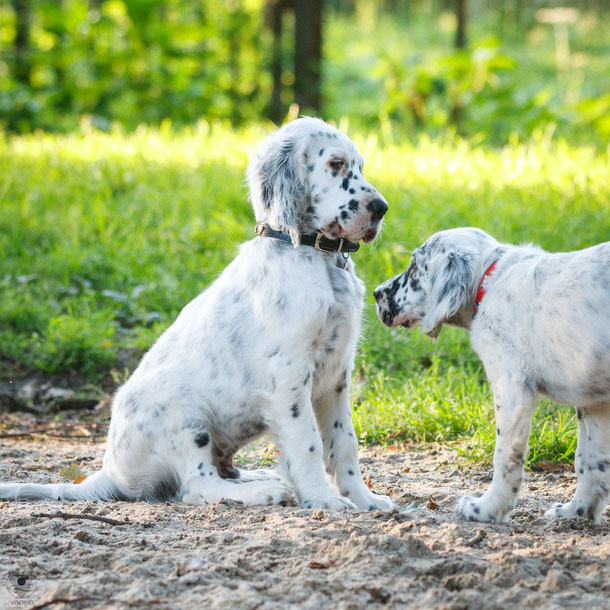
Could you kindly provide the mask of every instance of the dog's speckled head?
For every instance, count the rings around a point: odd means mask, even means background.
[[[344,238],[354,242],[362,240],[368,243],[374,240],[379,233],[384,215],[388,208],[386,201],[363,177],[363,159],[354,144],[346,135],[319,119],[304,117],[287,124],[264,141],[248,166],[247,175],[251,198],[257,221],[268,223],[272,228],[287,232],[297,246],[300,233],[321,232],[330,239]]]
[[[413,252],[409,266],[404,272],[384,282],[374,291],[379,319],[389,327],[402,326],[408,328],[419,327],[432,338],[437,338],[444,323],[451,323],[472,300],[479,277],[476,272],[479,265],[480,253],[483,247],[492,247],[499,244],[495,239],[479,229],[467,227],[438,232]]]

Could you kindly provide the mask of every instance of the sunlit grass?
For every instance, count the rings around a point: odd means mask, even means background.
[[[59,374],[74,371],[93,382],[113,367],[121,370],[125,363],[117,355],[142,353],[188,301],[204,289],[236,254],[238,245],[253,236],[254,220],[243,179],[248,156],[269,129],[263,124],[236,131],[228,125],[203,123],[175,134],[168,126],[158,129],[141,128],[131,134],[95,132],[83,125],[82,131],[64,136],[38,135],[0,139],[0,349],[6,378],[13,366]],[[381,144],[375,134],[351,133],[367,159],[366,174],[391,203],[382,238],[372,246],[364,246],[353,258],[368,288],[363,337],[356,365],[353,394],[356,427],[363,442],[456,441],[478,459],[489,459],[494,440],[490,389],[465,332],[445,328],[436,344],[416,332],[385,329],[375,318],[371,294],[377,284],[408,266],[409,252],[434,231],[460,225],[478,225],[502,241],[535,242],[552,251],[581,248],[610,239],[610,176],[608,151],[554,141],[547,132],[498,150],[467,142],[450,134],[441,139]],[[530,459],[571,459],[575,441],[575,421],[569,409],[556,410],[544,402],[538,410],[531,443]]]

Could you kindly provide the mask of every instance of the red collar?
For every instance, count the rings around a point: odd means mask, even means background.
[[[491,276],[497,264],[498,260],[495,260],[487,269],[483,275],[479,283],[478,289],[475,300],[473,311],[473,316],[477,313],[478,307],[482,300],[485,294],[486,290],[486,279]]]

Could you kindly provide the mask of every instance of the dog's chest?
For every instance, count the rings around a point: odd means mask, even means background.
[[[328,308],[324,324],[321,328],[312,345],[312,354],[315,367],[314,384],[318,390],[322,390],[326,383],[334,383],[337,377],[345,374],[345,370],[351,370],[352,362],[360,325],[360,319],[362,308],[363,284],[353,273],[339,268],[332,268],[329,275],[331,281],[332,295],[331,303]]]

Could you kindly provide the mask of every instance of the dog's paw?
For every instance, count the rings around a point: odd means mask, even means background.
[[[599,523],[601,515],[597,514],[603,512],[593,508],[573,500],[566,503],[554,503],[551,508],[545,512],[545,517],[551,520],[581,517],[592,517],[595,523]]]
[[[462,496],[458,502],[457,508],[457,512],[460,516],[469,521],[492,522],[502,522],[506,520],[509,510],[502,510],[496,505],[484,497],[480,498],[475,498],[471,496]]]
[[[255,504],[267,505],[276,504],[286,504],[290,503],[292,496],[290,488],[280,480],[270,479],[264,482],[264,485],[256,485],[257,489],[250,503]],[[254,490],[254,485],[250,483],[250,484]]]
[[[397,510],[397,508],[393,501],[387,496],[374,493],[367,489],[365,493],[360,494],[359,498],[351,498],[358,508],[358,509],[371,511],[376,510],[392,511]]]
[[[348,499],[340,496],[327,496],[323,497],[304,498],[300,504],[301,508],[335,510],[351,510],[357,508],[355,504]]]

